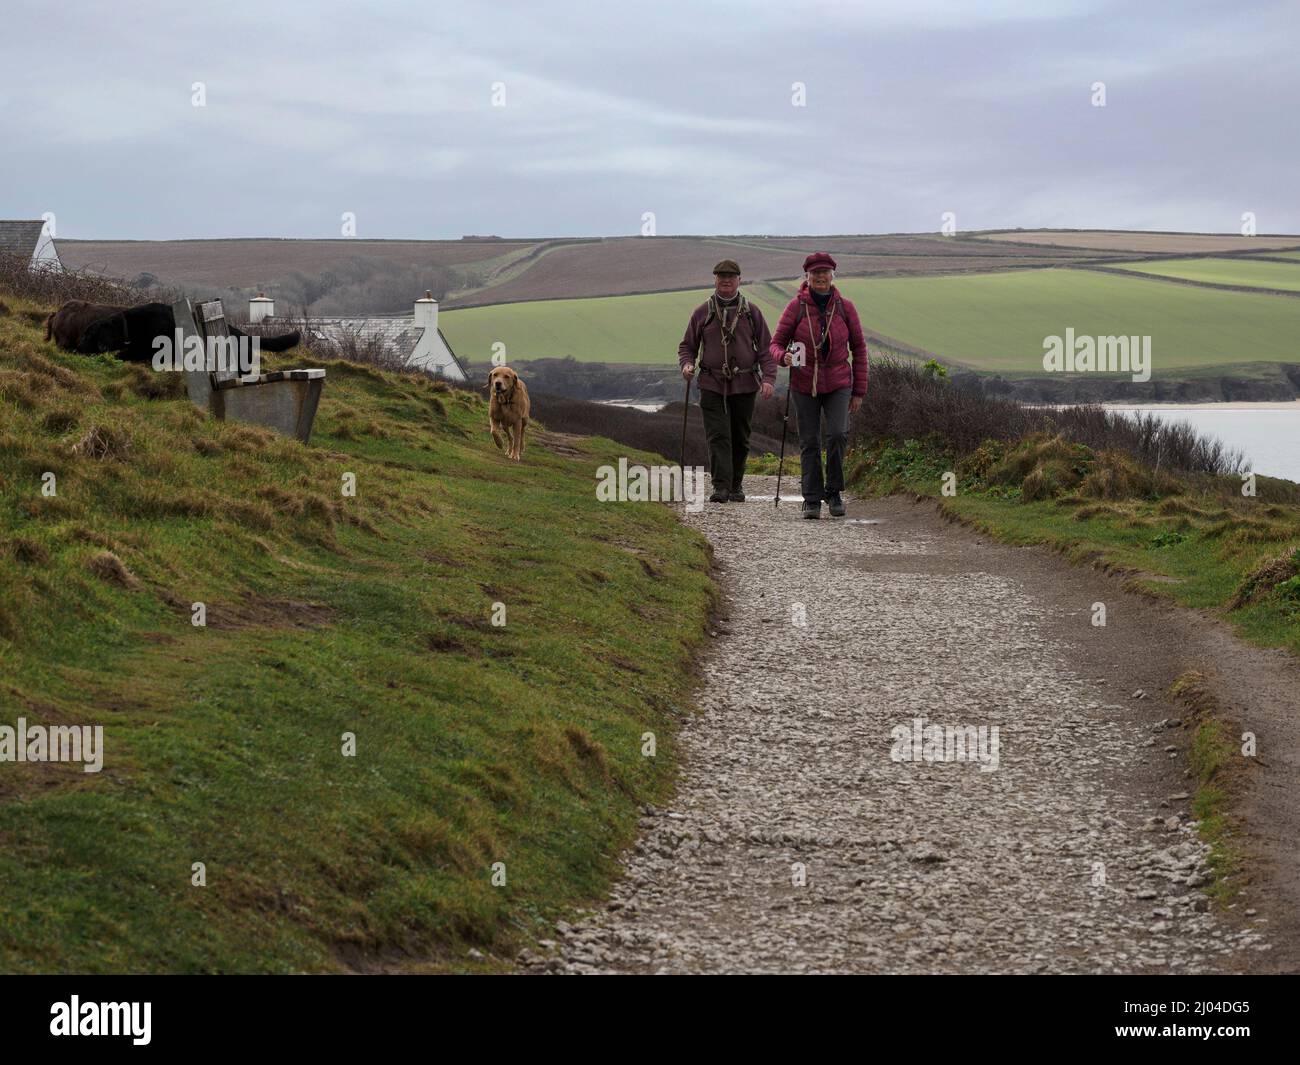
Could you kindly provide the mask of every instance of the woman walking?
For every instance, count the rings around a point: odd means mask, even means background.
[[[823,499],[828,503],[831,516],[840,517],[846,513],[842,499],[844,454],[847,444],[849,415],[859,410],[868,385],[868,351],[856,307],[842,296],[832,282],[837,262],[826,252],[815,252],[804,260],[805,279],[794,299],[788,304],[772,336],[771,353],[783,365],[791,367],[790,386],[796,410],[801,452],[801,482],[804,518],[819,519]],[[825,418],[825,472],[822,457],[822,422]]]

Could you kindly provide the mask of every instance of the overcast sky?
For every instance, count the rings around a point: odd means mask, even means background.
[[[338,237],[347,211],[360,238],[454,238],[466,233],[537,236],[637,234],[650,211],[658,233],[846,233],[938,230],[947,211],[961,229],[1016,227],[1111,227],[1237,232],[1243,212],[1254,211],[1260,232],[1300,232],[1300,5],[1294,0],[1165,3],[1148,0],[901,0],[897,2],[526,2],[127,4],[6,0],[0,64],[0,218],[56,214],[58,236],[83,238]],[[1105,84],[1106,107],[1092,106],[1094,82]],[[805,85],[806,106],[792,104],[796,81]],[[195,82],[203,82],[206,106],[193,106]]]

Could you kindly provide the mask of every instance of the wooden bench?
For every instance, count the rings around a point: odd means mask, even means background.
[[[221,420],[229,419],[269,427],[308,444],[326,374],[324,369],[289,370],[241,377],[236,367],[220,368],[209,338],[232,340],[221,300],[203,302],[194,307],[187,298],[173,304],[174,319],[183,345],[192,337],[198,337],[205,347],[206,370],[185,370],[187,391],[192,402]],[[237,350],[232,343],[228,348],[232,354]]]

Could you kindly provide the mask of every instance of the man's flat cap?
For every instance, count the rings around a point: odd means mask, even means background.
[[[737,262],[732,259],[724,259],[717,263],[713,269],[714,275],[723,274],[733,274],[738,275],[742,272]]]

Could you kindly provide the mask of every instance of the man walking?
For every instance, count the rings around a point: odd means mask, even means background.
[[[759,309],[740,295],[740,267],[734,260],[724,259],[714,267],[714,294],[692,314],[678,352],[682,376],[689,379],[695,374],[697,358],[699,362],[700,403],[710,454],[710,469],[713,490],[709,502],[744,502],[743,484],[753,413],[758,392],[770,399],[777,374],[776,360],[770,350],[771,335]]]

